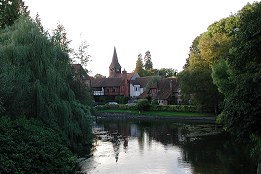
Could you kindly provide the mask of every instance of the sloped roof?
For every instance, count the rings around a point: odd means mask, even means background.
[[[125,78],[125,74],[123,73],[119,74],[121,73],[117,74],[116,73],[114,77],[107,77],[111,79],[112,78]],[[126,76],[127,80],[131,81],[131,78],[137,73],[132,72],[134,73],[126,73]]]
[[[78,74],[80,74],[84,75],[84,78],[89,79],[90,79],[89,75],[87,73],[83,68],[81,64],[71,64],[71,65],[73,72],[73,73]]]
[[[139,99],[146,99],[144,98],[148,97],[149,93],[148,95],[149,91],[147,88],[142,94],[137,97]]]
[[[95,78],[91,79],[91,87],[111,87],[120,86],[124,83],[124,79],[122,78]]]
[[[147,89],[137,98],[141,98],[140,99],[148,97],[149,93],[149,90],[152,89],[158,88],[158,90],[157,94],[155,98],[155,99],[162,100],[166,100],[175,92],[177,92],[178,88],[178,84],[176,78],[163,78],[157,83],[159,84],[155,83],[149,88],[151,89]],[[158,84],[158,87],[157,86]]]
[[[112,59],[112,61],[109,67],[110,69],[114,68],[121,69],[121,65],[119,64],[117,54],[116,49],[114,46],[114,51]]]
[[[176,78],[164,78],[160,80],[158,88],[159,89],[157,94],[156,99],[162,100],[166,100],[167,99],[175,92],[177,92],[178,88],[178,84]]]
[[[129,82],[133,85],[140,85],[140,87],[144,88],[147,84],[153,77],[152,76],[148,76],[146,77],[141,77],[134,79],[136,80],[132,80]]]

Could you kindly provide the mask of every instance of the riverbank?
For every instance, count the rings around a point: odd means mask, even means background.
[[[126,113],[110,112],[99,112],[96,117],[99,119],[133,119],[152,120],[167,120],[186,121],[200,122],[209,123],[215,123],[216,121],[216,117],[214,116],[166,116],[148,115],[139,115]]]

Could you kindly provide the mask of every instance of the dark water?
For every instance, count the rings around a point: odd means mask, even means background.
[[[172,121],[139,121],[107,120],[100,120],[94,126],[94,131],[98,135],[94,143],[95,147],[93,151],[93,157],[80,161],[81,173],[94,174],[183,174],[247,174],[256,173],[256,164],[248,159],[245,147],[233,142],[229,136],[224,133],[218,133],[222,130],[217,125],[209,124],[176,123]]]

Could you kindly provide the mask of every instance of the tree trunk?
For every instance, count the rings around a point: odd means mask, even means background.
[[[258,163],[258,164],[256,173],[259,174],[261,174],[261,162]]]

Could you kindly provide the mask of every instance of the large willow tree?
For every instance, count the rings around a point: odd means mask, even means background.
[[[4,84],[0,91],[0,109],[1,115],[9,115],[15,117],[22,114],[28,117],[33,117],[41,120],[49,126],[60,131],[61,135],[72,148],[76,148],[80,144],[87,144],[91,143],[90,121],[90,116],[89,107],[80,103],[76,100],[73,92],[69,86],[70,73],[69,54],[63,50],[48,33],[42,31],[41,27],[37,23],[26,17],[22,17],[12,25],[0,31],[0,61],[1,65],[0,74],[0,82]]]

